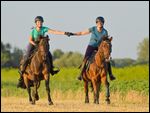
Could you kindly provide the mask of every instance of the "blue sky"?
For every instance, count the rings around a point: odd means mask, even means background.
[[[107,29],[110,36],[113,36],[113,40],[112,43],[113,47],[112,58],[130,58],[137,59],[137,47],[139,43],[144,39],[142,38],[149,37],[149,1],[125,1],[121,2],[115,1],[73,1],[67,2],[69,1],[45,1],[37,2],[31,1],[33,2],[26,1],[20,2],[16,1],[10,2],[12,1],[1,1],[1,40],[5,43],[10,43],[14,47],[18,47],[22,49],[25,49],[28,43],[28,38],[30,34],[32,25],[34,27],[34,18],[38,15],[44,16],[44,25],[52,29],[64,31],[78,32],[89,28],[95,25],[95,20],[97,16],[103,16],[105,19],[105,28]],[[74,36],[69,38],[64,35],[57,35],[49,34],[50,39],[51,51],[53,51],[56,49],[61,49],[66,52],[69,51],[77,51],[84,54],[90,39],[90,35],[82,36]]]

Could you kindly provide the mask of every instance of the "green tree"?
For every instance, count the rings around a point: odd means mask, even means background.
[[[19,60],[23,53],[23,51],[16,47],[12,49],[14,50],[11,52],[12,47],[11,44],[7,43],[8,44],[3,44],[2,40],[1,42],[1,68],[4,67],[18,67],[19,63],[20,60]]]
[[[1,67],[3,67],[10,61],[11,57],[10,56],[10,52],[1,52]]]
[[[11,48],[11,45],[9,43],[5,44],[4,45],[2,41],[1,43],[1,67],[4,67],[9,66],[9,65],[11,61],[11,50],[10,52]]]
[[[61,49],[56,49],[55,51],[54,49],[53,56],[54,61],[55,59],[59,59],[64,53]]]
[[[23,54],[23,51],[20,49],[16,47],[13,49],[12,58],[11,58],[13,62],[13,67],[18,67],[19,65],[20,60]]]
[[[81,64],[83,59],[83,55],[77,52],[66,52],[68,53],[64,53],[62,57],[58,59],[57,58],[54,62],[54,64],[60,67],[77,67]]]
[[[137,48],[138,52],[138,56],[137,60],[141,62],[149,61],[149,38],[144,38],[142,42],[140,42]]]
[[[10,51],[12,47],[11,46],[8,42],[5,46],[6,51]]]
[[[123,67],[135,64],[136,62],[137,61],[130,58],[119,58],[121,59],[117,58],[117,59],[113,59],[112,63],[111,61],[112,66],[119,67]]]
[[[5,44],[4,46],[3,42],[1,42],[1,52],[5,51]]]

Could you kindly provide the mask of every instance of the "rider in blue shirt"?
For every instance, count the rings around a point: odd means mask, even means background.
[[[98,46],[99,46],[102,40],[102,37],[108,36],[108,32],[107,31],[104,27],[104,22],[105,22],[104,18],[100,16],[101,17],[97,17],[96,20],[96,26],[94,26],[86,30],[81,32],[73,33],[73,35],[81,36],[82,35],[86,35],[91,33],[91,36],[90,41],[86,50],[85,57],[83,58],[87,58],[91,57],[92,53],[96,50],[98,50]],[[115,78],[112,73],[111,68],[110,62],[108,62],[108,71],[110,78],[110,80],[115,80]],[[82,78],[82,76],[85,70],[85,66],[83,66],[83,68],[79,77],[78,78],[80,81]]]

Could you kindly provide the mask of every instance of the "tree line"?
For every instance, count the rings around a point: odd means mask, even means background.
[[[19,61],[21,60],[19,60],[21,57],[23,53],[24,52],[20,49],[16,47],[12,48],[11,44],[7,43],[8,44],[3,44],[2,40],[1,42],[1,68],[6,67],[15,67],[15,68],[19,66]]]
[[[140,42],[137,48],[137,52],[138,58],[136,60],[130,59],[132,58],[115,59],[112,60],[111,64],[116,67],[124,67],[129,65],[133,65],[149,63],[149,38],[144,38],[142,42]],[[10,67],[18,68],[19,66],[20,59],[22,58],[24,51],[16,47],[12,48],[11,44],[8,43],[4,44],[1,40],[1,68]],[[84,56],[81,53],[77,52],[71,52],[73,51],[68,52],[64,52],[60,49],[57,49],[52,52],[54,64],[55,65],[59,67],[78,67],[82,62]]]

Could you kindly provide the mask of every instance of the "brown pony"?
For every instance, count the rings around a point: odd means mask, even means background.
[[[48,97],[48,104],[50,105],[54,104],[53,103],[51,99],[50,92],[49,81],[50,77],[49,66],[49,59],[48,55],[49,49],[49,42],[48,44],[49,39],[47,35],[47,37],[41,37],[40,35],[39,40],[39,41],[38,45],[37,50],[31,60],[30,65],[28,65],[24,74],[23,75],[24,82],[28,92],[29,96],[29,101],[31,104],[35,104],[35,101],[39,100],[38,91],[37,91],[40,85],[40,81],[44,79],[45,80],[45,84]],[[31,85],[33,85],[32,93],[32,97],[31,94],[31,88],[30,90]]]
[[[110,95],[109,90],[109,83],[107,79],[107,67],[106,62],[110,57],[111,42],[112,38],[104,37],[100,45],[99,45],[97,53],[95,55],[94,60],[90,65],[88,70],[84,73],[83,74],[84,85],[85,93],[85,103],[89,103],[88,88],[88,82],[91,82],[92,87],[94,91],[94,102],[95,104],[99,104],[99,93],[101,82],[105,84],[106,88],[106,100],[107,104],[110,104],[110,98],[109,100]],[[85,61],[83,62],[86,62],[86,58]]]

